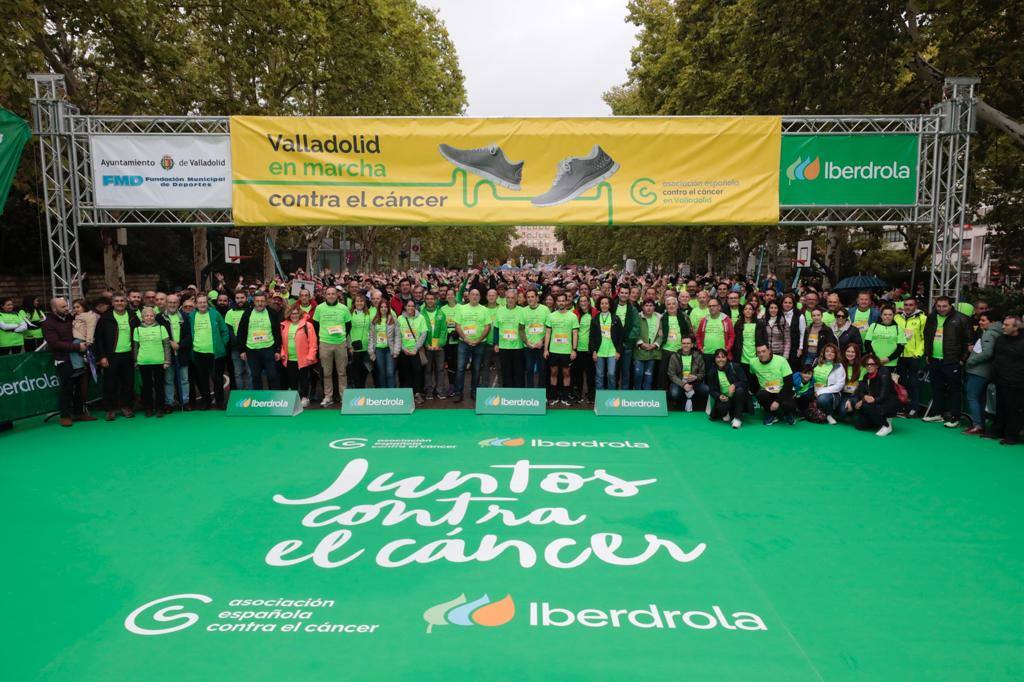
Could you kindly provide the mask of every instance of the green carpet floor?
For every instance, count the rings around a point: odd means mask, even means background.
[[[3,594],[8,610],[2,626],[8,680],[590,679],[799,680],[1019,680],[1024,678],[1024,526],[1021,510],[1024,451],[954,434],[938,425],[898,421],[894,435],[884,439],[843,426],[747,424],[739,433],[697,414],[655,419],[600,418],[579,410],[540,417],[487,417],[447,409],[404,416],[346,417],[320,410],[291,418],[232,419],[213,412],[60,427],[31,420],[0,436],[0,512],[4,521]],[[344,494],[317,496],[364,461],[368,469]]]

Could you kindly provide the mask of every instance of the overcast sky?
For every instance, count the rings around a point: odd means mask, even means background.
[[[612,114],[600,97],[611,86],[624,82],[637,27],[625,22],[627,0],[419,0],[423,5],[438,9],[454,43],[465,78],[470,116],[604,116]]]

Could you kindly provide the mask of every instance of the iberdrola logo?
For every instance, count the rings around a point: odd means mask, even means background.
[[[614,398],[610,398],[605,401],[606,407],[613,408],[619,408],[621,405],[621,400],[618,396]]]
[[[362,407],[366,405],[366,396],[361,396],[363,397],[354,398],[350,401],[350,405],[357,407]]]
[[[516,438],[489,438],[481,440],[478,444],[485,447],[518,447],[525,444],[525,439],[521,437]]]
[[[500,395],[496,395],[488,401],[488,405],[489,404],[496,407],[501,405],[501,400]]]
[[[252,397],[242,399],[237,402],[237,406],[241,408],[247,408],[251,405],[252,401]]]
[[[799,157],[786,169],[786,175],[790,183],[797,180],[814,180],[819,176],[820,170],[820,161],[818,157],[804,159]]]
[[[427,609],[422,616],[428,625],[426,632],[430,635],[433,627],[446,625],[471,626],[476,625],[488,627],[501,626],[511,621],[515,614],[515,603],[508,593],[503,599],[492,603],[488,594],[468,603],[464,593],[455,599],[438,604]]]

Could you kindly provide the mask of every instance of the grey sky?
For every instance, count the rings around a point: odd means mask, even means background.
[[[611,86],[624,82],[637,27],[625,22],[627,0],[419,0],[426,6],[438,9],[454,42],[465,77],[469,116],[603,116],[611,113],[600,97]]]

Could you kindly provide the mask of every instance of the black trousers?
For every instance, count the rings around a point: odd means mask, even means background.
[[[118,408],[129,409],[133,407],[134,367],[134,360],[131,351],[122,353],[115,353],[108,356],[108,367],[103,370],[103,394],[105,406],[108,411],[118,410]]]
[[[727,400],[723,401],[709,397],[711,404],[710,420],[719,420],[726,416],[732,419],[741,419],[749,399],[746,389],[737,387],[732,396],[728,396]]]
[[[403,352],[398,357],[398,369],[400,385],[403,387],[413,388],[414,394],[422,394],[424,383],[424,371],[418,354],[409,355]]]
[[[895,411],[889,408],[893,406],[876,403],[865,403],[857,411],[855,421],[855,427],[860,430],[877,430],[886,425],[888,418],[893,415]]]
[[[84,413],[87,383],[82,381],[80,376],[76,376],[70,362],[66,361],[56,364],[56,371],[60,384],[59,405],[60,417],[72,417]]]
[[[10,347],[0,347],[0,356],[16,354],[22,353],[25,349],[21,346],[12,346]]]
[[[361,389],[366,388],[367,381],[369,373],[366,368],[367,350],[353,352],[349,355],[351,362],[349,366],[347,376],[350,383],[350,387]]]
[[[760,405],[766,412],[771,412],[770,407],[773,402],[779,402],[779,410],[775,413],[780,415],[793,414],[796,408],[793,392],[791,386],[784,386],[779,393],[771,393],[764,389],[759,390],[756,395],[757,400]]]
[[[448,386],[453,389],[456,384],[456,374],[458,366],[458,353],[459,343],[449,343],[444,347],[445,355],[446,370],[448,382]]]
[[[226,364],[224,358],[217,358],[211,353],[201,353],[193,351],[193,367],[195,375],[195,383],[198,399],[211,404],[224,405],[224,387],[223,378]]]
[[[571,371],[571,384],[574,395],[587,398],[592,400],[595,393],[595,366],[592,353],[588,351],[577,352],[576,360],[572,362]],[[584,390],[584,383],[586,387]]]
[[[1024,387],[1013,387],[1002,384],[996,384],[996,413],[992,433],[1014,443],[1019,441],[1021,430],[1024,426]]]
[[[288,389],[298,391],[301,398],[310,398],[310,366],[303,367],[299,367],[298,362],[289,360],[286,368],[288,385]]]
[[[165,372],[162,364],[156,364],[154,365],[139,365],[139,369],[142,381],[142,389],[141,402],[143,407],[147,410],[162,408],[164,404],[164,382]]]
[[[501,371],[501,386],[507,388],[522,388],[524,384],[524,353],[523,349],[499,349],[498,355]]]

